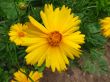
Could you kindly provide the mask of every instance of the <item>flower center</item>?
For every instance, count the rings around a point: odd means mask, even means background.
[[[47,38],[49,45],[54,46],[58,46],[62,39],[62,35],[57,31],[52,32],[50,33],[48,38]]]
[[[18,35],[20,37],[24,37],[25,36],[24,32],[19,32]]]

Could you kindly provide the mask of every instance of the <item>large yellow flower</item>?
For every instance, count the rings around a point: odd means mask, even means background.
[[[29,38],[25,39],[25,44],[29,44],[28,49],[27,47],[26,52],[29,53],[25,56],[27,64],[32,64],[30,65],[38,64],[36,65],[40,66],[45,62],[47,68],[51,67],[53,72],[54,72],[56,68],[58,71],[62,71],[67,69],[66,66],[67,65],[69,64],[69,59],[67,58],[74,59],[74,57],[80,57],[81,49],[80,51],[81,46],[79,45],[84,43],[84,36],[86,36],[80,33],[82,32],[78,31],[80,22],[79,17],[74,15],[75,14],[71,13],[71,9],[67,7],[63,6],[60,10],[60,8],[55,8],[57,9],[53,10],[53,6],[52,5],[48,5],[46,4],[43,12],[42,10],[40,13],[44,25],[43,25],[36,21],[33,17],[29,16],[29,19],[32,25],[33,25],[31,29],[31,24],[29,28],[33,34],[36,33],[35,37],[31,38]],[[32,32],[32,28],[34,28],[33,30]]]
[[[103,34],[105,37],[109,37],[110,39],[110,17],[107,17],[101,20],[100,21],[101,25],[101,29]]]
[[[19,72],[15,72],[14,75],[14,79],[10,81],[13,82],[39,82],[39,80],[42,76],[42,73],[40,73],[36,71],[35,72],[33,71],[30,72],[28,76],[26,76],[26,74],[25,70],[21,69],[19,70],[17,71]]]
[[[11,26],[9,34],[10,38],[11,41],[16,43],[16,45],[22,45],[23,41],[23,38],[26,37],[26,32],[24,31],[28,28],[26,24],[22,25],[24,24],[16,23],[18,24],[15,24]]]

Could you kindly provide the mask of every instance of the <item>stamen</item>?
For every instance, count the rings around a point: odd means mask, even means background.
[[[48,37],[49,38],[47,38],[49,45],[54,46],[58,46],[62,39],[62,37],[61,33],[57,32],[59,31],[53,31],[55,32],[51,32]]]
[[[24,32],[19,32],[18,35],[20,37],[24,37],[25,36]]]

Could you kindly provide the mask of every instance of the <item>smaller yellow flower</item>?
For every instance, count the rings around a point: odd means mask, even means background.
[[[19,72],[15,72],[14,75],[14,79],[10,81],[13,82],[39,82],[39,80],[42,76],[42,73],[40,73],[36,71],[35,72],[33,71],[30,72],[29,75],[26,76],[25,72],[26,74],[25,70],[21,69],[19,70],[17,71]]]
[[[22,24],[19,23],[15,24],[11,26],[9,34],[10,38],[11,41],[16,43],[16,45],[22,45],[23,41],[23,38],[26,37],[26,32],[25,31],[28,27],[25,23],[24,25]]]
[[[30,79],[31,78],[30,80],[28,77],[28,82],[31,82],[31,79],[35,82],[40,82],[38,80],[42,77],[42,73],[31,71],[29,75]]]
[[[101,28],[101,30],[104,36],[110,38],[110,17],[106,17],[106,18],[100,20]]]

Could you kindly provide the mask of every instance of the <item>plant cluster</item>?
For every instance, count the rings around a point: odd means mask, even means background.
[[[44,9],[45,4],[53,4],[54,9],[55,8],[60,7],[61,9],[63,5],[72,9],[72,13],[76,14],[75,15],[75,16],[79,16],[80,21],[81,19],[80,29],[81,33],[85,35],[85,43],[81,46],[82,53],[80,56],[80,58],[76,58],[73,60],[69,59],[70,65],[69,63],[69,67],[77,67],[81,69],[83,71],[90,73],[104,74],[108,72],[108,65],[104,57],[105,51],[105,45],[107,41],[107,39],[108,35],[107,35],[110,31],[107,33],[103,33],[107,26],[104,26],[110,22],[106,23],[106,21],[107,20],[99,20],[109,16],[110,16],[110,1],[108,0],[0,0],[0,82],[9,82],[13,77],[13,73],[15,72],[22,67],[23,68],[25,69],[28,74],[30,73],[28,72],[32,70],[34,71],[43,72],[46,66],[45,63],[40,66],[39,66],[36,64],[32,66],[28,65],[27,64],[24,58],[27,54],[25,51],[27,48],[26,46],[15,45],[17,44],[11,41],[10,40],[9,32],[11,26],[18,23],[25,24],[28,20],[29,22],[28,16],[30,15],[35,19],[42,24],[43,24],[42,20],[40,16],[40,11]],[[110,20],[109,18],[106,19],[108,19],[107,21]],[[107,28],[108,31],[110,28],[109,26],[109,29]],[[103,27],[103,29],[100,28]]]

